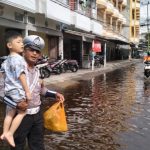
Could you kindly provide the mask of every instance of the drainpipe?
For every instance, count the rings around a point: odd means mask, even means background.
[[[104,69],[106,66],[106,43],[105,41],[104,48]]]

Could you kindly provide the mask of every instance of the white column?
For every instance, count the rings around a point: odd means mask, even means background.
[[[24,15],[24,23],[26,24],[24,33],[24,37],[28,36],[28,14],[25,10]]]
[[[104,69],[106,66],[106,43],[105,41],[104,48]]]
[[[63,46],[63,36],[60,36],[59,39],[59,55],[61,55],[61,59],[64,59],[64,55]]]

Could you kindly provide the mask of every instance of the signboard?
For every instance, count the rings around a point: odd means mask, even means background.
[[[100,41],[96,40],[93,40],[92,45],[92,51],[97,52],[101,52],[101,45]]]

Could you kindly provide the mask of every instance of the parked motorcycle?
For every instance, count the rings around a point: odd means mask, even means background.
[[[49,62],[48,66],[47,67],[51,73],[60,74],[62,73],[61,68],[61,66],[62,60],[57,60]]]
[[[0,58],[0,67],[1,69],[1,64],[6,60],[8,56],[3,56],[1,57]]]
[[[101,65],[104,65],[104,57],[100,55],[96,55],[95,57],[94,55],[94,66],[97,67],[101,67]]]
[[[43,55],[44,56],[40,56],[42,57],[37,61],[36,66],[39,70],[40,74],[40,78],[42,78],[42,79],[50,77],[51,73],[47,66],[48,66],[49,63],[48,62],[49,58],[47,56]]]
[[[71,70],[73,72],[77,72],[79,68],[78,63],[76,60],[68,60],[66,59],[63,64],[63,67],[62,67],[65,73],[67,70]]]
[[[144,75],[148,78],[150,75],[150,61],[145,61],[144,64],[145,64],[144,69]]]

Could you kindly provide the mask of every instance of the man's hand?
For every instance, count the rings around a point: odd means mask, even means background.
[[[62,94],[58,93],[56,93],[56,100],[62,102],[64,102],[64,96]]]
[[[27,109],[28,105],[27,101],[25,100],[22,101],[18,103],[17,102],[17,107],[15,107],[19,110],[24,111]]]

